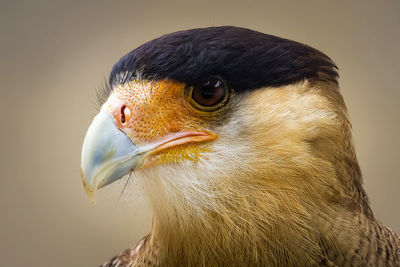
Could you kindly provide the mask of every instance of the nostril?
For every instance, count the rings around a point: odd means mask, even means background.
[[[125,113],[126,105],[122,105],[121,110],[121,122],[124,123],[125,123],[126,119]]]
[[[121,123],[124,124],[128,121],[129,121],[131,114],[131,110],[126,105],[122,105],[120,110],[121,116]]]

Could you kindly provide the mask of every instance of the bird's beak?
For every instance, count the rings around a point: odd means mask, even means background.
[[[88,130],[83,144],[81,158],[81,173],[83,184],[90,199],[94,202],[96,190],[105,186],[122,177],[127,174],[132,170],[138,169],[143,163],[144,154],[146,149],[143,147],[140,148],[134,145],[130,138],[123,132],[117,128],[111,115],[102,110],[94,119]]]
[[[147,161],[150,156],[168,148],[184,144],[210,141],[217,137],[213,134],[202,131],[187,131],[168,134],[157,141],[139,145],[135,145],[127,134],[118,128],[111,114],[102,109],[99,114],[95,117],[87,132],[83,144],[81,156],[81,175],[84,186],[88,195],[92,202],[95,202],[95,195],[97,190],[121,178],[127,174],[140,168],[147,166]]]
[[[199,155],[202,146],[198,146],[185,154],[185,145],[189,144],[209,142],[216,139],[217,135],[209,131],[199,124],[197,116],[191,115],[192,110],[186,110],[184,90],[186,86],[182,83],[167,80],[158,82],[142,83],[133,82],[114,88],[108,99],[103,105],[99,113],[94,119],[88,130],[83,143],[81,158],[81,175],[84,186],[89,197],[94,202],[97,190],[119,179],[133,171],[154,165],[168,163],[166,159],[186,157],[181,155]]]

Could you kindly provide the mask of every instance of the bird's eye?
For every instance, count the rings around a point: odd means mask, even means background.
[[[192,87],[191,93],[190,97],[195,101],[195,107],[197,108],[209,110],[210,108],[213,110],[219,107],[226,102],[229,93],[226,84],[220,79],[216,77],[211,77],[206,81],[202,83],[196,85]]]

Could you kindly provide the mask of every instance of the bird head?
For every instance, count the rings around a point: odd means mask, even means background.
[[[246,29],[234,27],[212,27],[171,33],[144,44],[121,58],[112,69],[105,101],[89,128],[83,144],[81,167],[83,183],[89,196],[93,198],[97,190],[134,171],[152,201],[155,212],[165,225],[176,217],[182,221],[194,218],[205,221],[203,225],[216,218],[237,226],[264,218],[291,218],[300,225],[306,216],[312,221],[321,206],[333,209],[338,206],[350,209],[368,209],[367,200],[361,186],[361,176],[354,152],[346,109],[338,88],[336,66],[325,54],[304,44]]]

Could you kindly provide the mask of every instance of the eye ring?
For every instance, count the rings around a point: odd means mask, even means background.
[[[205,81],[189,87],[188,94],[189,101],[192,106],[197,109],[203,111],[214,111],[219,109],[223,107],[228,101],[230,97],[231,92],[224,81],[220,78],[216,76],[211,76]]]

